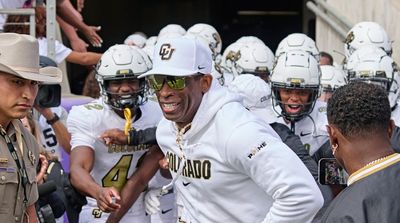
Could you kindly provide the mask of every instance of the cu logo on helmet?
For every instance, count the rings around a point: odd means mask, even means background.
[[[162,44],[160,48],[159,55],[160,55],[162,60],[169,60],[171,58],[172,54],[173,53],[175,49],[173,47],[172,49],[170,44],[163,44],[163,46]]]
[[[354,39],[354,34],[352,30],[347,36],[345,40],[346,45],[347,44],[351,43]]]

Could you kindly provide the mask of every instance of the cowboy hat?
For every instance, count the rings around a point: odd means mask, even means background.
[[[61,70],[56,67],[50,67],[40,68],[39,61],[39,48],[38,41],[33,37],[28,35],[12,33],[0,33],[0,72],[3,72],[15,75],[21,77],[25,79],[49,83],[60,83],[62,80],[62,74]]]

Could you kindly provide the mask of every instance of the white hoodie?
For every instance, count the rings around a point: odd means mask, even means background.
[[[240,98],[214,83],[210,90],[204,95],[200,106],[192,122],[192,126],[183,136],[183,152],[187,161],[182,173],[174,184],[178,194],[179,204],[183,205],[183,210],[180,210],[180,219],[187,222],[299,222],[310,222],[323,203],[323,198],[312,176],[297,156],[284,144],[280,140],[271,127],[245,109],[240,103]],[[176,142],[176,129],[174,123],[163,118],[157,129],[157,141],[164,153],[169,159],[169,168],[173,177],[177,177],[177,171],[183,154]]]

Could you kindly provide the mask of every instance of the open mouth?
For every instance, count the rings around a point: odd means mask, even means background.
[[[165,113],[169,113],[173,112],[177,109],[179,104],[177,103],[163,103],[162,105],[162,109]]]
[[[303,106],[298,104],[290,104],[286,105],[286,107],[287,113],[295,114],[301,111]]]

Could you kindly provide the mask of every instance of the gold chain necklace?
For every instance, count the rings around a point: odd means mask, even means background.
[[[393,154],[391,154],[386,156],[385,156],[372,161],[365,165],[364,167],[367,167],[372,166],[382,161],[383,160],[384,160],[390,156]]]
[[[175,122],[176,129],[178,130],[176,136],[176,142],[182,153],[183,158],[184,156],[184,155],[182,147],[183,147],[182,143],[183,139],[182,140],[184,133],[188,130],[186,129],[190,128],[192,123],[189,123],[182,128],[180,130],[179,128],[176,124]]]

